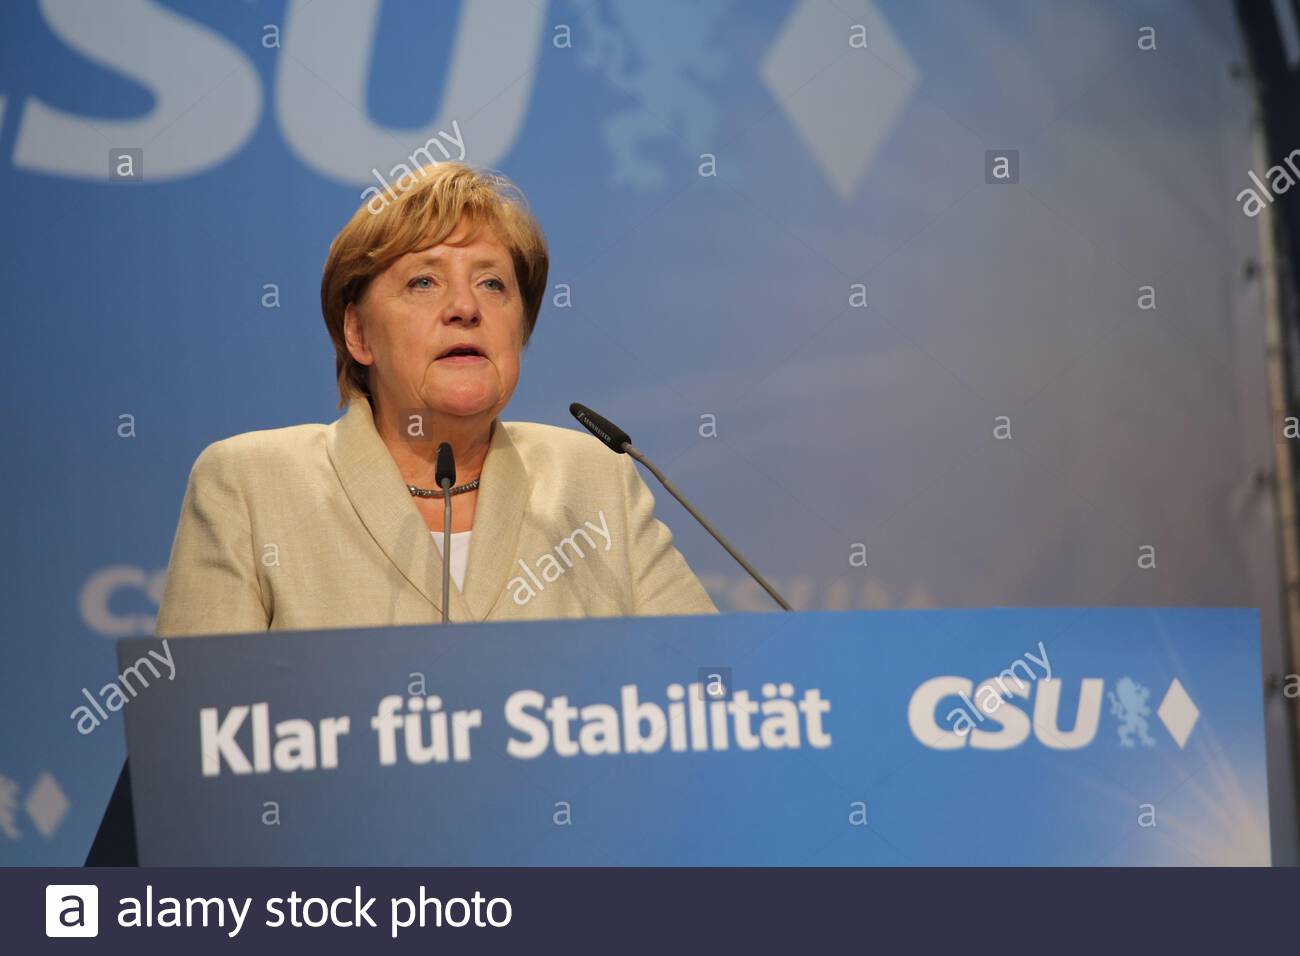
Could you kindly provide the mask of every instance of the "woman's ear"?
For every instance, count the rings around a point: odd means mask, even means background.
[[[344,321],[344,335],[348,350],[354,360],[363,365],[368,366],[373,363],[373,356],[365,341],[364,328],[359,311],[355,303],[350,303],[346,306]]]

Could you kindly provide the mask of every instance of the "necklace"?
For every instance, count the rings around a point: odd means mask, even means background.
[[[406,486],[412,496],[427,498],[444,498],[444,493],[442,489],[428,489],[409,484]],[[476,478],[468,482],[451,488],[447,494],[453,496],[477,489],[480,483],[480,478]]]
[[[409,484],[407,488],[412,496],[427,498],[444,498],[444,493],[442,489],[428,489]],[[453,496],[477,489],[480,483],[480,478],[476,478],[468,482],[451,488],[447,494]]]

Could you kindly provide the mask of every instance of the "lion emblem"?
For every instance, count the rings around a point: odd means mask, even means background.
[[[1151,710],[1148,704],[1149,690],[1129,677],[1123,677],[1118,681],[1115,690],[1108,692],[1111,708],[1110,713],[1119,718],[1120,724],[1118,731],[1121,747],[1132,748],[1136,746],[1135,739],[1146,747],[1154,746],[1155,742],[1148,732],[1148,722],[1146,718],[1150,716]]]
[[[660,0],[654,4],[638,0],[613,0],[607,3],[585,3],[576,8],[585,45],[579,57],[579,68],[600,73],[614,90],[627,97],[631,105],[607,119],[603,130],[605,142],[613,157],[613,182],[645,190],[661,187],[665,178],[662,167],[652,157],[651,148],[677,134],[692,154],[707,149],[714,139],[720,113],[704,85],[724,75],[728,60],[717,48],[716,31],[724,28],[732,0]]]

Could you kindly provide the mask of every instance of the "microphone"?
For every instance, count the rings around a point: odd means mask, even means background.
[[[436,459],[435,480],[438,486],[443,490],[444,510],[443,553],[442,604],[442,623],[449,623],[452,504],[450,490],[453,485],[456,473],[453,452],[449,443],[443,442],[438,446]]]
[[[572,415],[590,432],[609,448],[620,454],[627,454],[647,468],[667,491],[691,514],[747,573],[787,612],[794,609],[733,546],[693,507],[667,478],[632,443],[626,432],[586,406],[575,402],[568,407]]]
[[[631,445],[630,437],[622,430],[606,419],[580,403],[573,402],[570,406],[570,411],[581,424],[608,447],[620,454],[626,453],[626,447]]]

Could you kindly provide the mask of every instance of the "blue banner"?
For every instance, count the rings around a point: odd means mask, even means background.
[[[174,639],[121,641],[119,679],[87,698],[81,721],[126,718],[142,864],[456,865],[1266,865],[1270,860],[1257,611],[1242,609],[997,609],[589,620]]]

